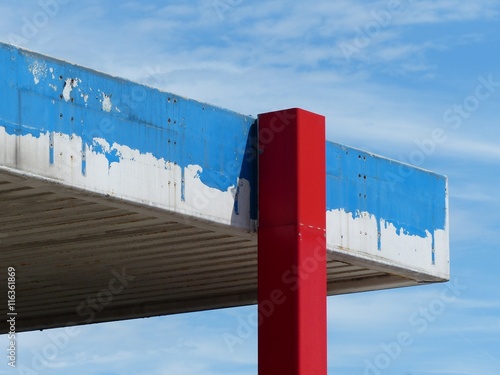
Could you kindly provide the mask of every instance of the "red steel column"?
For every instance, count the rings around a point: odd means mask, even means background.
[[[325,117],[299,109],[289,109],[258,115],[259,137],[259,214],[258,243],[258,299],[259,303],[258,360],[258,375],[327,375],[326,272],[326,202]]]

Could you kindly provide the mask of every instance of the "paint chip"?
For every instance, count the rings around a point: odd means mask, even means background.
[[[104,93],[103,92],[102,110],[108,112],[110,112],[112,108],[111,95],[112,94],[108,95]]]
[[[41,63],[37,61],[35,61],[29,66],[29,70],[33,75],[35,85],[37,85],[40,81],[40,79],[45,78],[47,75],[47,67],[45,63],[43,62]]]
[[[63,92],[62,94],[64,99],[66,102],[70,100],[71,98],[71,94],[70,96],[72,89],[78,86],[78,84],[79,80],[77,79],[68,78],[65,82]]]

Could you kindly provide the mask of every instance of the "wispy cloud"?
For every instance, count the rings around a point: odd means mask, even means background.
[[[467,2],[463,2],[455,0],[441,0],[437,1],[427,0],[409,1],[408,12],[402,18],[400,22],[404,24],[437,23],[468,21],[482,19],[496,19],[499,14],[499,6],[496,2],[483,0]]]
[[[455,131],[443,119],[443,112],[473,94],[478,78],[499,70],[494,52],[500,6],[498,1],[400,0],[401,8],[387,15],[389,1],[336,1],[298,2],[232,1],[221,19],[212,1],[191,3],[88,0],[84,2],[70,1],[33,37],[28,38],[25,47],[165,90],[253,115],[271,110],[298,106],[327,115],[328,138],[406,161],[410,153],[418,148],[416,142],[428,139],[436,127],[444,129],[448,138],[426,157],[425,164],[450,176],[452,250],[452,274],[466,277],[469,292],[449,306],[424,334],[417,333],[407,319],[438,297],[447,284],[425,287],[329,298],[329,356],[332,373],[363,373],[363,361],[381,353],[381,344],[392,341],[402,329],[411,331],[414,342],[385,373],[390,374],[444,374],[455,375],[498,374],[495,336],[499,329],[495,263],[498,244],[498,165],[500,161],[497,95],[486,101]],[[222,335],[237,328],[239,318],[246,318],[252,308],[87,326],[51,364],[46,373],[67,374],[217,374],[256,374],[256,331],[230,354]],[[7,41],[13,32],[22,36],[23,25],[40,9],[37,1],[14,3],[0,0],[0,39]],[[41,351],[49,338],[50,331],[21,334],[22,361],[31,362],[32,351]],[[346,59],[341,43],[353,44],[361,37],[359,50]],[[464,51],[479,44],[483,48],[473,62]]]

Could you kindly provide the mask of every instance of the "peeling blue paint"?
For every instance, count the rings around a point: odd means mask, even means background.
[[[46,133],[81,137],[82,141],[82,159],[81,173],[86,176],[87,168],[85,154],[93,150],[107,157],[109,167],[123,160],[113,145],[124,145],[143,154],[151,154],[157,159],[178,165],[182,171],[181,198],[185,202],[184,171],[188,166],[195,165],[203,168],[196,176],[207,186],[223,191],[235,188],[234,214],[240,215],[238,178],[246,179],[251,184],[250,218],[257,220],[257,133],[254,118],[147,87],[0,43],[0,98],[0,124],[10,135],[39,137]],[[396,227],[398,232],[426,238],[426,230],[432,234],[438,229],[446,229],[446,178],[438,175],[327,141],[327,210],[343,209],[355,218],[366,212],[376,217],[379,234],[382,219]],[[103,109],[103,92],[112,95],[112,106],[109,113]],[[101,139],[111,146],[111,150],[105,149],[96,141]],[[54,163],[53,147],[48,154],[50,163]],[[44,70],[34,77],[34,66]],[[71,91],[65,85],[69,78]],[[381,245],[379,235],[378,242],[379,250]]]
[[[82,159],[81,172],[83,176],[86,176],[86,169],[87,165],[86,156],[86,148],[87,148],[85,143],[82,143],[82,147],[81,152]]]
[[[199,175],[200,180],[207,186],[224,191],[237,184],[238,178],[244,178],[250,182],[252,201],[256,202],[257,187],[256,168],[257,159],[246,158],[249,133],[254,122],[254,118],[147,87],[0,43],[0,65],[2,69],[0,80],[0,126],[4,127],[8,134],[20,136],[31,135],[38,138],[42,134],[53,132],[81,137],[84,144],[83,150],[93,150],[106,156],[110,165],[121,162],[120,156],[115,150],[106,151],[96,146],[95,139],[102,138],[110,145],[125,145],[144,154],[151,154],[156,158],[178,164],[182,170],[189,165],[200,165],[203,169]],[[103,110],[103,97],[102,93],[112,95],[113,105],[109,113]],[[34,76],[34,66],[42,67],[45,71]],[[71,91],[64,85],[68,79],[72,80]],[[75,119],[81,120],[81,126],[75,126]],[[82,164],[82,174],[86,173],[86,166]],[[257,219],[255,208],[252,219]]]
[[[185,202],[185,168],[181,168],[181,201]]]
[[[50,165],[54,165],[54,134],[55,133],[51,132],[49,134],[49,163]]]
[[[426,231],[432,234],[438,229],[445,230],[446,220],[446,177],[429,172],[352,148],[331,142],[327,142],[326,152],[327,174],[327,210],[343,209],[351,214],[353,218],[359,217],[361,212],[366,212],[376,217],[380,234],[380,219],[385,220],[386,224],[391,223],[396,227],[398,235],[405,234],[426,237]]]
[[[238,188],[236,190],[234,200],[233,210],[236,215],[239,215],[239,193],[240,189],[238,185]]]
[[[100,144],[96,142],[94,142],[92,146],[92,151],[105,156],[108,161],[108,165],[110,169],[112,167],[112,163],[119,163],[122,159],[119,152],[115,149],[112,149],[108,151],[104,149],[104,147]]]

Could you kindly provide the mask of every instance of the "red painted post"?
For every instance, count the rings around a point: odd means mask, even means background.
[[[259,137],[259,217],[258,240],[258,299],[259,303],[258,368],[259,375],[327,375],[326,274],[326,205],[325,122],[324,117],[301,109],[291,109],[258,115]]]

